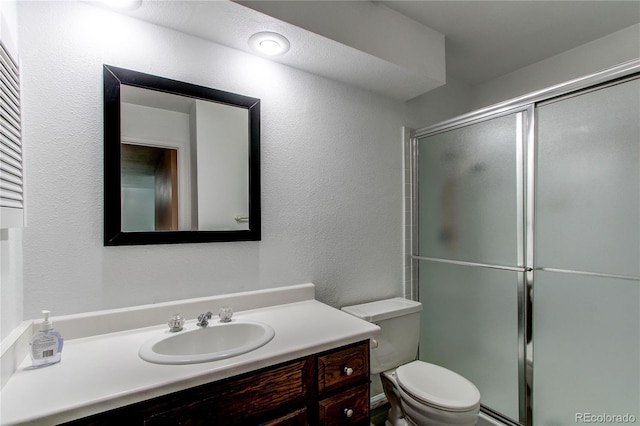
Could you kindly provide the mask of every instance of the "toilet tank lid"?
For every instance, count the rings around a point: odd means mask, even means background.
[[[374,322],[405,315],[422,311],[422,303],[400,297],[382,300],[361,304],[342,307],[342,310],[350,314],[369,322]]]

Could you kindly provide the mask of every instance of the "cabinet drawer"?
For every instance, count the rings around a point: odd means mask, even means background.
[[[354,384],[364,379],[369,380],[369,346],[367,341],[352,347],[327,354],[318,357],[318,390],[320,394],[352,384]]]
[[[319,402],[319,425],[369,425],[369,384],[362,384],[362,385],[352,388]]]

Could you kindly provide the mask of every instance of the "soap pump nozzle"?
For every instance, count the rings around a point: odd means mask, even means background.
[[[47,310],[43,310],[42,313],[44,317],[44,319],[41,325],[41,331],[47,331],[53,329],[52,324],[50,320],[49,321],[49,316],[51,312]]]

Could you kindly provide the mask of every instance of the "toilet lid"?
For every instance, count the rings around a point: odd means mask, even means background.
[[[439,366],[420,361],[415,361],[396,368],[396,374],[397,382],[405,392],[427,404],[436,406],[453,411],[466,411],[477,405],[480,400],[480,394],[475,385],[465,378],[454,372]]]

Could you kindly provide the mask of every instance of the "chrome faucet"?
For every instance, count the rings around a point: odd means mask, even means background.
[[[207,312],[199,315],[198,318],[197,326],[204,328],[208,326],[208,321],[212,318],[212,314],[211,312]]]

